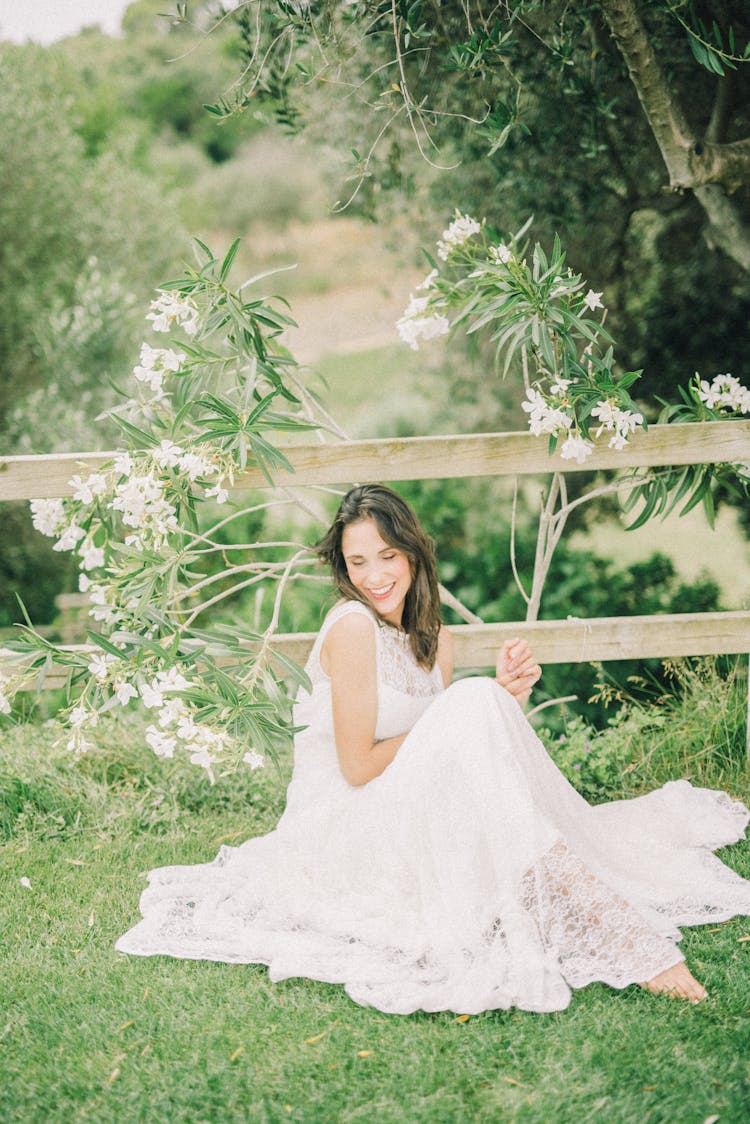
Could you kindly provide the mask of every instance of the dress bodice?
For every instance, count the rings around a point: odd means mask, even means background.
[[[403,734],[411,728],[444,686],[437,663],[430,671],[417,664],[411,649],[408,635],[382,621],[363,604],[357,601],[343,601],[329,612],[316,639],[305,668],[311,683],[311,691],[300,691],[294,707],[294,726],[306,727],[295,736],[295,758],[294,775],[289,798],[302,796],[304,787],[319,793],[322,783],[330,784],[335,773],[342,784],[346,783],[340,773],[336,752],[330,679],[323,669],[320,660],[321,648],[330,628],[345,615],[355,613],[366,616],[375,629],[378,703],[375,737],[379,740]]]

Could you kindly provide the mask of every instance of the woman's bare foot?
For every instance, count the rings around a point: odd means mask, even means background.
[[[689,1000],[694,1003],[706,998],[708,993],[705,989],[694,977],[684,962],[679,962],[640,985],[654,994],[664,994]]]

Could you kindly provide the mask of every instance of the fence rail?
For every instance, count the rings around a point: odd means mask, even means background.
[[[642,658],[680,657],[702,655],[736,654],[750,651],[750,611],[707,613],[553,620],[517,623],[459,625],[450,627],[454,640],[456,667],[461,669],[490,667],[494,665],[497,650],[504,640],[520,635],[528,640],[541,664],[604,662]],[[303,665],[315,639],[316,633],[275,634],[272,647]],[[42,685],[45,690],[66,686],[69,669],[63,666],[52,665]],[[66,650],[82,653],[96,650],[90,645],[64,645]],[[0,660],[11,652],[0,648]]]
[[[549,455],[543,441],[529,433],[499,433],[346,441],[329,444],[294,443],[282,446],[295,471],[280,476],[279,484],[296,486],[361,482],[539,474],[709,463],[750,463],[750,420],[655,426],[635,433],[623,451],[599,447],[583,465]],[[458,668],[492,666],[499,643],[519,633],[531,641],[541,664],[750,652],[750,612],[687,614],[462,625],[453,627]],[[0,501],[65,497],[73,493],[70,476],[95,471],[115,455],[111,452],[82,452],[56,455],[0,457]],[[274,646],[301,663],[305,660],[314,638],[311,633],[274,636]],[[269,487],[268,482],[256,468],[236,477],[234,490]],[[47,677],[45,687],[62,687],[68,674],[66,668],[53,667]]]
[[[305,485],[509,475],[547,474],[556,471],[573,472],[691,464],[750,462],[750,420],[652,426],[646,431],[637,431],[622,451],[597,446],[583,465],[548,454],[545,441],[528,433],[499,433],[357,440],[326,444],[300,443],[280,445],[293,467],[294,474],[280,474],[279,484]],[[110,452],[0,457],[0,500],[55,498],[71,495],[70,476],[96,470],[116,455]],[[269,483],[258,469],[253,469],[236,477],[235,488],[267,488]]]

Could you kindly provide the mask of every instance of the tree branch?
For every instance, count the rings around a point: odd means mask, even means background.
[[[715,143],[712,138],[718,131],[719,121],[712,122],[705,142],[700,142],[693,133],[678,101],[671,91],[637,10],[635,0],[601,0],[601,10],[626,64],[630,76],[667,168],[671,188],[676,191],[692,189],[709,219],[708,242],[713,247],[719,247],[745,270],[750,272],[750,229],[739,208],[726,194],[750,182],[750,138],[728,143]]]
[[[750,138],[728,143],[716,143],[709,138],[704,144],[697,140],[671,90],[657,59],[647,32],[637,12],[635,0],[601,0],[601,10],[627,66],[628,71],[667,168],[672,190],[694,189],[709,184],[721,184],[729,193],[750,181]]]

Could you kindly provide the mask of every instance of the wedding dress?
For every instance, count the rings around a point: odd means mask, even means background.
[[[295,703],[295,723],[307,727],[296,736],[294,768],[285,811],[275,831],[234,848],[223,846],[213,863],[153,870],[141,899],[142,921],[117,941],[117,949],[129,953],[268,965],[272,981],[298,976],[342,984],[355,1002],[395,1013],[444,1010],[466,1013],[513,1006],[540,1012],[566,1008],[573,989],[598,980],[617,988],[650,979],[681,959],[679,927],[750,913],[750,884],[720,862],[710,851],[742,838],[750,813],[730,796],[674,781],[643,797],[590,807],[568,783],[543,748],[515,700],[491,678],[468,678],[443,689],[438,669],[429,672],[415,663],[406,636],[382,622],[361,603],[338,604],[327,617],[306,666],[312,685]],[[411,731],[381,776],[358,788],[348,784],[339,770],[335,747],[330,685],[318,658],[327,629],[348,612],[370,617],[376,636],[378,695],[377,740]]]

